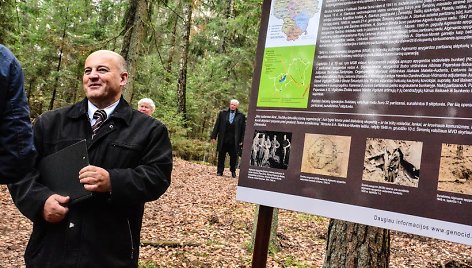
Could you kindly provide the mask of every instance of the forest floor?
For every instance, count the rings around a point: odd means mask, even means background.
[[[175,158],[172,184],[168,191],[157,201],[147,203],[141,237],[140,268],[165,267],[250,267],[252,255],[248,249],[250,244],[256,205],[235,201],[237,179],[231,178],[227,170],[224,177],[216,177],[216,167],[192,163]],[[277,233],[280,248],[278,252],[269,254],[267,267],[322,267],[325,248],[328,219],[312,215],[284,210],[280,210],[278,215],[279,223]],[[396,232],[391,232],[391,248],[390,267],[472,267],[472,247],[445,241]],[[31,223],[19,213],[13,204],[5,186],[0,186],[0,268],[24,267],[23,254],[31,229]]]

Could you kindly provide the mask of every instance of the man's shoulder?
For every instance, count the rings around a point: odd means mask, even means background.
[[[139,121],[139,124],[143,124],[147,126],[152,125],[164,125],[164,123],[158,119],[151,116],[149,116],[143,113],[133,109],[131,111],[133,120],[138,123]]]
[[[236,116],[240,117],[245,120],[246,117],[244,113],[238,110],[237,109]]]
[[[79,109],[81,105],[81,102],[78,103],[70,104],[62,107],[56,108],[52,110],[45,112],[44,114],[64,114],[69,112],[72,111]]]
[[[4,46],[0,45],[0,76],[1,80],[5,80],[9,79],[9,77],[11,70],[10,68],[15,67],[16,59],[10,50]]]
[[[9,62],[14,61],[15,57],[11,51],[6,47],[0,44],[0,62],[3,66],[5,62]]]
[[[53,120],[54,120],[58,118],[58,117],[62,117],[68,115],[72,112],[74,112],[80,109],[80,103],[74,103],[76,104],[68,105],[63,107],[57,108],[53,110],[47,111],[41,114],[38,119],[43,120],[48,120],[46,119]]]
[[[218,118],[222,118],[226,116],[227,116],[228,110],[226,109],[222,109],[224,110],[220,110],[218,114]]]

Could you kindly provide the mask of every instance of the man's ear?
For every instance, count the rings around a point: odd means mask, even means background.
[[[120,84],[121,86],[125,86],[128,82],[128,73],[126,72],[124,72],[120,74],[120,79],[121,77]]]

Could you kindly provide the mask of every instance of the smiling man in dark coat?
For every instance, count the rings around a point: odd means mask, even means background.
[[[230,170],[233,178],[236,178],[236,168],[238,155],[238,151],[242,145],[244,135],[246,120],[245,115],[238,110],[239,104],[238,100],[233,99],[230,102],[229,108],[224,110],[220,111],[211,134],[210,138],[213,143],[218,139],[217,146],[218,156],[217,173],[218,177],[223,175],[226,154],[228,153],[230,157]]]
[[[83,76],[83,86],[86,96],[84,100],[76,104],[48,112],[40,116],[34,126],[34,138],[40,159],[86,138],[90,165],[82,169],[77,176],[84,188],[92,193],[92,198],[71,204],[69,197],[54,193],[47,187],[38,171],[29,172],[24,181],[9,186],[13,200],[23,214],[33,221],[33,230],[25,254],[26,266],[34,268],[64,267],[114,267],[138,267],[138,260],[141,228],[145,202],[155,200],[161,196],[170,185],[172,165],[172,157],[171,146],[166,127],[158,120],[132,109],[122,97],[122,90],[128,80],[125,61],[118,53],[102,50],[90,54],[86,60]]]

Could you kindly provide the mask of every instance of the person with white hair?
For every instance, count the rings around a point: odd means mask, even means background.
[[[155,110],[155,104],[152,99],[148,98],[144,98],[138,101],[138,111],[139,111],[149,116],[153,116],[152,115]]]
[[[244,135],[246,120],[245,115],[238,110],[239,104],[239,100],[232,99],[229,104],[229,108],[223,110],[219,112],[217,119],[210,137],[212,144],[218,139],[217,146],[218,155],[217,176],[223,176],[224,166],[226,154],[229,154],[230,158],[230,169],[232,177],[236,178],[236,170],[238,154],[238,151],[242,145]]]

